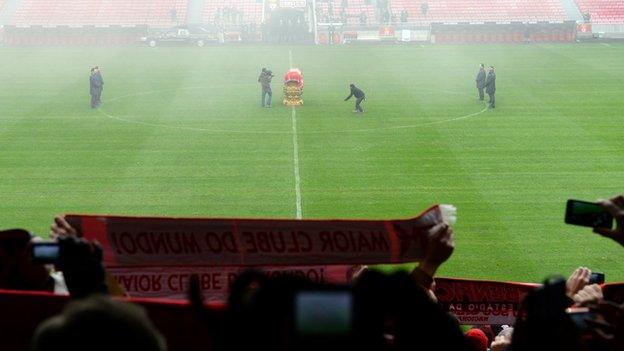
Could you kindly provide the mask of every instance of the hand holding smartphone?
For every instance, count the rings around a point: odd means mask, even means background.
[[[565,223],[569,224],[595,228],[604,228],[611,229],[613,226],[613,217],[601,204],[590,202],[570,199],[567,202],[565,217]]]

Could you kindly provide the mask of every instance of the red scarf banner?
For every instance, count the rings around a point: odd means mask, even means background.
[[[521,302],[526,294],[541,284],[505,282],[444,278],[435,278],[435,294],[440,302],[448,312],[456,316],[461,324],[478,325],[507,324],[512,325],[518,313]]]
[[[190,276],[194,274],[199,276],[201,290],[206,301],[222,302],[227,300],[230,286],[237,276],[247,269],[243,267],[181,267],[132,267],[126,268],[114,267],[107,269],[107,273],[111,275],[130,297],[161,298],[184,300],[188,299],[188,289]],[[287,276],[294,276],[308,279],[317,283],[348,284],[351,280],[353,266],[299,266],[256,267],[258,271],[265,273],[268,277]]]
[[[414,262],[420,260],[427,242],[427,233],[430,228],[443,221],[442,206],[434,206],[415,218],[399,220],[320,220],[176,218],[101,216],[87,215],[67,215],[65,219],[88,239],[99,241],[104,250],[104,263],[106,267],[220,266],[275,266],[371,264]]]

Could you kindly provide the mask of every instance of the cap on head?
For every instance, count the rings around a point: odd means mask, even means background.
[[[488,341],[487,337],[483,331],[479,329],[471,329],[465,333],[465,337],[467,346],[468,346],[468,350],[473,351],[487,351]]]
[[[352,83],[351,82],[350,87],[354,87],[356,86]]]

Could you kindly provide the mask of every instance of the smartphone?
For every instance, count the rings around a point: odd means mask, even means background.
[[[600,272],[594,272],[590,274],[589,284],[604,284],[605,280],[605,274]]]
[[[351,332],[353,320],[353,299],[352,292],[347,289],[342,290],[333,290],[329,291],[323,290],[301,291],[295,294],[294,309],[295,331],[298,336],[307,337],[326,336],[346,336]]]
[[[613,218],[610,213],[599,204],[595,203],[570,199],[567,202],[565,217],[565,223],[569,224],[595,228],[613,228]]]
[[[596,313],[592,312],[587,308],[583,307],[573,307],[566,309],[566,312],[577,328],[581,333],[585,333],[590,332],[592,328],[587,322],[588,319],[596,319]]]
[[[51,264],[58,263],[60,255],[60,248],[58,243],[33,243],[31,247],[31,257],[34,262],[47,264]]]

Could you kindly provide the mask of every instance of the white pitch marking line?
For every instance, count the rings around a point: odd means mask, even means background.
[[[296,111],[295,107],[291,107],[291,114],[293,138],[293,159],[294,169],[295,187],[296,209],[296,219],[302,219],[302,205],[301,186],[301,182],[299,162],[298,141],[297,130]]]
[[[113,115],[102,110],[102,109],[96,110],[104,117],[121,122],[175,130],[186,130],[196,132],[201,132],[215,134],[225,133],[246,135],[282,135],[292,133],[289,131],[276,131],[272,130],[264,131],[247,131],[220,129],[204,128],[170,125],[146,122],[134,120]],[[453,122],[478,116],[487,111],[487,106],[483,110],[473,113],[461,116],[437,121],[413,124],[384,127],[360,129],[336,130],[302,132],[299,134],[314,135],[322,135],[352,133],[361,133],[393,130],[408,129]],[[122,95],[105,100],[104,102],[111,102],[135,96],[141,96],[164,92],[183,90],[192,90],[207,89],[207,87],[184,87],[184,88],[156,90],[133,93]],[[439,90],[443,92],[461,95],[467,95],[459,92]],[[289,60],[292,61],[292,51],[289,49]],[[238,85],[250,85],[248,84],[235,84]]]
[[[289,131],[247,131],[220,129],[213,129],[183,126],[179,126],[162,124],[146,122],[123,118],[108,113],[98,108],[98,112],[106,118],[127,123],[143,125],[160,128],[178,130],[186,130],[196,132],[201,132],[215,134],[225,133],[246,135],[282,135],[292,133]],[[323,135],[353,133],[363,133],[406,129],[410,129],[440,124],[450,123],[461,120],[479,116],[488,110],[486,106],[483,110],[473,113],[453,118],[436,121],[417,124],[401,125],[385,127],[360,129],[336,130],[301,132],[301,134],[312,135]]]
[[[294,168],[295,188],[296,219],[302,219],[302,205],[301,186],[301,182],[299,162],[298,139],[297,124],[296,113],[296,109],[293,105],[291,108],[292,134],[293,140],[293,164]],[[289,65],[292,70],[293,67],[292,50],[289,49]]]

